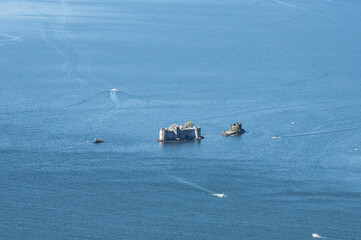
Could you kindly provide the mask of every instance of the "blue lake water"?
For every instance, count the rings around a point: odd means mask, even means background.
[[[0,5],[0,239],[301,239],[312,239],[312,232],[334,239],[361,239],[361,2],[354,0],[193,0],[86,0],[31,0],[4,0]],[[182,124],[189,120],[202,127],[203,141],[178,144],[160,144],[156,142],[160,128],[176,123]],[[220,132],[228,129],[230,123],[241,121],[247,132],[239,137],[222,137]],[[227,198],[215,198],[211,193],[225,193]],[[96,138],[104,139],[104,143],[96,145],[91,143]],[[109,91],[112,87],[121,90],[112,96]]]

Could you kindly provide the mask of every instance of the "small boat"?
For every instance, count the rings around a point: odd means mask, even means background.
[[[226,196],[226,195],[222,193],[216,193],[214,194],[211,195],[221,198],[227,197]]]
[[[95,138],[94,142],[92,143],[96,143],[95,144],[104,142],[105,141]]]
[[[316,233],[313,233],[312,236],[314,238],[325,238],[323,237],[322,237]]]
[[[108,91],[113,92],[118,92],[119,90],[115,88],[111,89]]]

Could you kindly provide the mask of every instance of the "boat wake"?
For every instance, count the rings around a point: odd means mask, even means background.
[[[127,105],[137,106],[148,105],[152,102],[146,99],[145,100],[135,96],[128,94],[123,91],[113,88],[113,89],[105,91],[101,91],[84,99],[80,101],[66,106],[67,107],[71,107],[78,106],[84,104],[88,102],[92,99],[98,96],[102,95],[106,93],[109,93],[110,100],[114,103],[115,107],[115,108],[119,108],[129,106]]]
[[[361,240],[359,239],[352,238],[340,237],[330,237],[322,236],[316,233],[313,233],[312,236],[313,238],[322,239],[327,239],[342,240]]]
[[[107,93],[107,91],[102,91],[97,93],[93,95],[92,95],[85,99],[84,99],[81,101],[65,106],[67,107],[72,107],[81,105],[89,101],[95,97],[96,97],[103,94]]]
[[[295,5],[288,3],[278,0],[272,0],[275,2],[282,5],[293,8],[301,10],[308,12],[308,10],[301,7],[299,7]]]
[[[115,91],[111,91],[110,94],[110,98],[116,106],[117,107],[121,107],[122,103],[117,96],[117,92]]]
[[[179,183],[184,184],[193,188],[199,190],[203,192],[211,195],[217,197],[221,198],[225,198],[227,196],[223,193],[215,193],[215,192],[208,189],[197,184],[193,182],[190,182],[182,178],[172,175],[168,175],[167,177]]]
[[[312,236],[314,238],[328,238],[326,237],[321,236],[316,233],[313,233]]]
[[[340,132],[352,131],[353,130],[361,129],[361,126],[358,126],[356,127],[341,129],[326,131],[313,132],[300,134],[286,135],[276,137],[272,137],[272,139],[283,138],[301,137],[310,136],[319,135],[335,133]]]
[[[213,194],[215,194],[216,193],[212,191],[197,184],[192,182],[190,182],[182,178],[172,175],[168,176],[167,177],[179,183],[187,185],[194,188],[202,191],[206,193]]]
[[[18,36],[16,36],[8,34],[0,34],[0,42],[14,42],[21,41],[22,37],[22,35]]]

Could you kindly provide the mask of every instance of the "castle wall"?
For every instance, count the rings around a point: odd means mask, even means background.
[[[159,140],[162,141],[169,141],[186,140],[190,140],[201,137],[201,130],[199,127],[195,127],[187,129],[181,129],[178,127],[174,128],[171,128],[171,130],[167,129],[161,129],[159,135]]]
[[[164,141],[165,139],[165,129],[160,129],[159,135],[159,139],[160,141]]]
[[[194,138],[200,138],[201,136],[201,128],[199,127],[195,127],[194,132],[195,135]]]
[[[176,140],[177,136],[175,132],[173,131],[165,130],[164,142],[165,141],[169,141]]]
[[[190,129],[186,129],[182,131],[179,131],[178,138],[183,139],[192,139],[196,138],[196,134],[195,133],[196,129],[192,129],[194,128]]]

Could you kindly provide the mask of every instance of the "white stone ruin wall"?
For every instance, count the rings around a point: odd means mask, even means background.
[[[195,132],[195,138],[200,138],[201,136],[201,128],[200,127],[196,127]]]
[[[165,130],[164,129],[160,129],[159,135],[159,139],[160,141],[164,141],[165,139]]]
[[[179,129],[179,127],[176,128],[172,130],[174,130],[174,131],[166,129],[161,129],[159,133],[159,140],[162,141],[176,141],[178,137],[180,141],[181,140],[191,140],[197,138],[199,138],[201,135],[201,131],[199,127],[195,127],[188,129],[183,129],[183,131]]]

